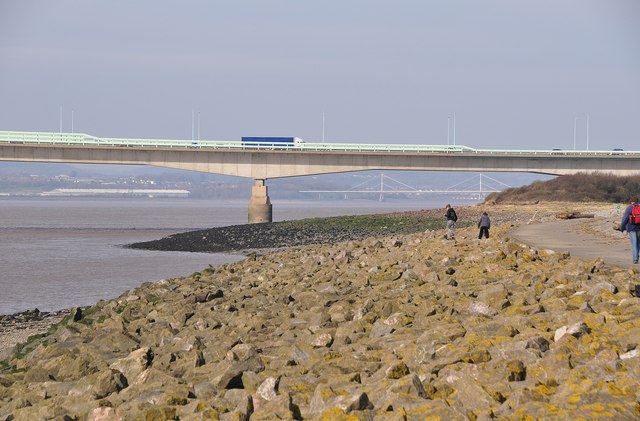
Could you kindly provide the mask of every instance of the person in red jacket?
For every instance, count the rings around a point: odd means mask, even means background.
[[[631,217],[634,207],[640,206],[638,203],[638,198],[634,198],[629,206],[625,210],[623,214],[620,226],[620,231],[623,232],[627,231],[629,236],[631,245],[633,262],[637,264],[639,259],[640,245],[640,224],[634,223],[636,221],[631,221]]]

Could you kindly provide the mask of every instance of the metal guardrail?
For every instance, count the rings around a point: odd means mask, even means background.
[[[27,132],[13,131],[0,131],[0,144],[49,145],[89,146],[145,148],[208,149],[273,150],[286,150],[324,152],[354,152],[448,154],[512,156],[562,156],[571,157],[576,156],[585,157],[590,156],[594,157],[605,156],[640,157],[640,151],[608,150],[514,150],[492,149],[478,149],[460,145],[426,145],[404,144],[361,144],[339,143],[315,143],[287,144],[279,143],[254,145],[233,141],[192,140],[142,139],[114,138],[101,138],[82,133]]]

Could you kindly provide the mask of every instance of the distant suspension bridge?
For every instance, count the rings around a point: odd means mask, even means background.
[[[459,194],[468,199],[483,199],[488,194],[501,191],[512,186],[481,173],[441,190],[433,189],[425,189],[415,188],[381,173],[379,177],[377,176],[372,177],[357,185],[347,190],[308,190],[300,191],[300,193],[333,194],[337,193],[344,194],[345,199],[349,198],[349,195],[362,194],[374,194],[378,195],[380,201],[384,201],[384,195],[414,195],[437,194]]]

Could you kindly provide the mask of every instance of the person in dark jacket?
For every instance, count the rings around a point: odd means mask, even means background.
[[[447,203],[446,208],[446,212],[445,216],[447,221],[446,226],[448,230],[447,239],[455,239],[455,224],[457,220],[457,215],[455,211],[451,205]]]
[[[483,235],[488,239],[489,237],[489,231],[491,224],[491,222],[487,212],[483,212],[478,223],[478,228],[480,229],[478,239],[482,239]]]
[[[627,231],[629,236],[631,245],[633,262],[637,264],[639,259],[640,243],[640,225],[636,224],[631,224],[629,216],[630,216],[632,211],[633,207],[638,204],[638,198],[635,198],[631,203],[625,210],[623,214],[620,226],[620,231],[623,232]]]

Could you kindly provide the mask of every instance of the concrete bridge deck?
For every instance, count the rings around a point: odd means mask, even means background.
[[[0,160],[30,162],[50,162],[108,164],[147,165],[253,178],[255,182],[249,207],[249,222],[271,221],[271,208],[266,183],[268,179],[306,175],[373,170],[508,172],[527,172],[556,175],[572,174],[580,172],[600,172],[618,175],[640,175],[640,151],[605,150],[510,150],[478,149],[460,145],[372,144],[318,143],[255,145],[244,144],[239,141],[220,141],[102,138],[80,133],[0,132]]]

